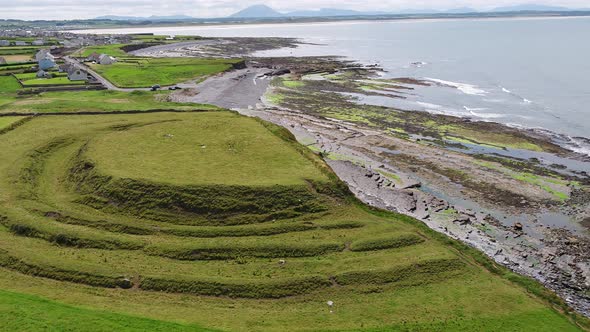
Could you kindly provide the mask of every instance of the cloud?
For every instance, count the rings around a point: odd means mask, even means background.
[[[103,0],[97,1],[63,0],[0,0],[0,19],[69,19],[90,18],[106,15],[131,15],[136,16],[169,15],[183,14],[198,17],[223,17],[254,4],[264,3],[280,11],[285,11],[306,9],[333,8],[384,11],[395,11],[405,9],[447,9],[461,7],[470,7],[482,9],[518,4],[522,2],[515,0],[422,0],[293,0],[289,1],[279,0],[262,1],[258,0],[179,0],[157,1],[135,0]],[[588,7],[588,0],[539,0],[534,3],[547,5],[564,6],[575,8]]]

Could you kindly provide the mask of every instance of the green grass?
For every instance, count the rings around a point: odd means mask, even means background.
[[[19,90],[21,87],[18,82],[14,77],[10,76],[0,76],[0,93],[2,94],[13,93]]]
[[[410,326],[420,329],[435,327],[463,330],[494,331],[513,321],[532,330],[578,330],[567,318],[550,307],[548,302],[562,308],[563,303],[534,282],[507,272],[480,254],[437,233],[411,218],[370,209],[356,201],[320,158],[296,142],[285,129],[228,111],[212,112],[37,116],[0,136],[0,212],[0,306],[0,317],[9,321],[8,329],[39,330],[50,329],[107,330],[179,330],[203,327],[228,331],[341,330],[388,330]],[[109,107],[103,98],[112,97],[112,93],[85,96]],[[325,304],[328,300],[336,302],[333,314]],[[147,93],[126,94],[146,99]]]
[[[147,331],[210,331],[196,326],[166,322],[97,310],[93,310],[66,305],[34,296],[0,290],[0,318],[2,322],[1,331],[32,331],[49,330],[58,331]]]
[[[66,77],[56,77],[52,78],[48,78],[30,79],[22,82],[25,87],[43,86],[50,85],[84,85],[87,83],[83,81],[71,81]]]
[[[111,45],[102,45],[87,47],[81,52],[81,57],[87,57],[93,53],[102,54],[107,54],[114,57],[125,56],[128,54],[120,48],[127,44],[113,44]],[[73,55],[78,56],[80,55],[78,52]]]
[[[4,105],[10,103],[14,101],[16,97],[16,92],[22,87],[19,83],[14,77],[10,76],[0,76],[0,109]]]
[[[59,112],[64,113],[87,112],[108,112],[135,110],[139,111],[159,109],[169,110],[170,109],[183,110],[206,109],[216,109],[212,106],[183,103],[165,102],[166,92],[157,93],[138,91],[130,93],[104,90],[99,91],[53,92],[47,92],[36,95],[26,95],[17,97],[15,93],[0,93],[0,112],[33,113],[52,113]],[[15,87],[20,87],[13,77],[0,77],[0,84],[4,81],[4,85],[16,92]]]
[[[97,167],[103,172],[119,178],[133,177],[156,182],[163,182],[176,185],[225,184],[256,186],[304,184],[303,179],[326,181],[327,179],[312,163],[300,158],[297,151],[286,147],[280,138],[268,134],[268,130],[255,120],[230,113],[224,112],[190,116],[186,120],[166,123],[155,126],[146,126],[102,136],[91,143],[88,147],[88,157],[97,163]],[[198,174],[208,174],[206,177]]]
[[[15,117],[0,117],[0,132],[4,129],[9,127],[20,121],[26,117],[13,116]]]
[[[36,73],[24,73],[20,74],[16,74],[14,75],[18,80],[22,82],[25,81],[37,79]],[[53,78],[62,77],[67,77],[67,74],[65,73],[52,72],[51,74]]]
[[[131,58],[124,61],[118,62],[112,65],[92,65],[93,69],[117,86],[120,87],[149,87],[156,84],[166,86],[196,79],[202,79],[208,76],[228,70],[239,60],[223,59],[172,58],[136,59]]]

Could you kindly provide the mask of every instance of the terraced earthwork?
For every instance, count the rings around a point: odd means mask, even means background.
[[[34,283],[51,286],[33,291],[63,302],[92,306],[99,301],[103,308],[159,319],[195,323],[209,327],[236,330],[277,330],[289,323],[295,329],[311,329],[318,324],[327,329],[376,328],[403,324],[476,327],[482,317],[492,322],[502,322],[513,316],[522,316],[522,323],[543,325],[543,319],[573,329],[567,320],[507,281],[488,272],[407,218],[372,212],[359,205],[319,158],[295,142],[286,130],[226,111],[212,112],[46,116],[29,119],[1,134],[0,146],[0,218],[0,264],[5,272],[0,284],[18,291]],[[342,312],[332,316],[326,310],[325,300],[334,300]],[[395,303],[414,303],[412,311]],[[191,316],[181,308],[193,308]],[[237,319],[224,319],[231,312]]]

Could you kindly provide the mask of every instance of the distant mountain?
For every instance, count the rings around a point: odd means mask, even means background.
[[[467,7],[463,7],[459,8],[455,8],[451,9],[445,11],[445,13],[474,13],[478,12],[478,10],[473,8]]]
[[[348,16],[360,16],[375,15],[388,14],[385,12],[364,12],[352,10],[332,8],[323,8],[319,10],[295,11],[286,13],[284,16],[293,17],[325,17]]]
[[[531,11],[542,11],[546,12],[551,11],[574,11],[578,9],[566,8],[568,7],[551,6],[531,4],[522,4],[520,5],[511,6],[503,7],[499,7],[490,11],[493,12],[508,12]]]
[[[306,10],[294,11],[286,13],[281,13],[265,5],[254,5],[229,16],[233,18],[268,18],[291,17],[328,17],[351,16],[370,16],[377,15],[400,14],[429,14],[452,13],[473,13],[478,11],[471,8],[459,8],[451,9],[446,11],[430,9],[409,9],[396,12],[372,11],[362,11],[334,8],[324,8],[317,10]]]
[[[230,17],[235,18],[265,18],[282,17],[282,14],[269,7],[265,5],[254,5],[240,11],[230,16]]]
[[[160,16],[155,16],[153,15],[149,17],[124,16],[111,15],[103,16],[94,18],[100,20],[108,20],[131,21],[143,21],[147,20],[158,21],[172,21],[185,20],[194,19],[193,17],[184,15]]]

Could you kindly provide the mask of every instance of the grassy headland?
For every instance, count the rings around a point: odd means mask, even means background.
[[[296,142],[285,129],[225,111],[216,112],[39,116],[0,136],[0,173],[8,175],[0,180],[0,231],[0,289],[46,297],[50,302],[2,291],[2,314],[13,317],[16,303],[30,303],[19,311],[23,326],[32,331],[45,327],[66,328],[92,314],[90,330],[121,329],[140,329],[150,323],[157,329],[190,330],[189,324],[224,330],[379,330],[433,329],[490,331],[529,328],[539,331],[578,331],[565,315],[551,308],[539,295],[545,294],[561,307],[562,303],[543,290],[533,293],[492,269],[499,269],[486,259],[420,225],[414,220],[391,213],[377,212],[360,205],[319,158]],[[335,303],[332,314],[326,304],[329,299]],[[132,318],[127,315],[146,317],[160,322]]]

